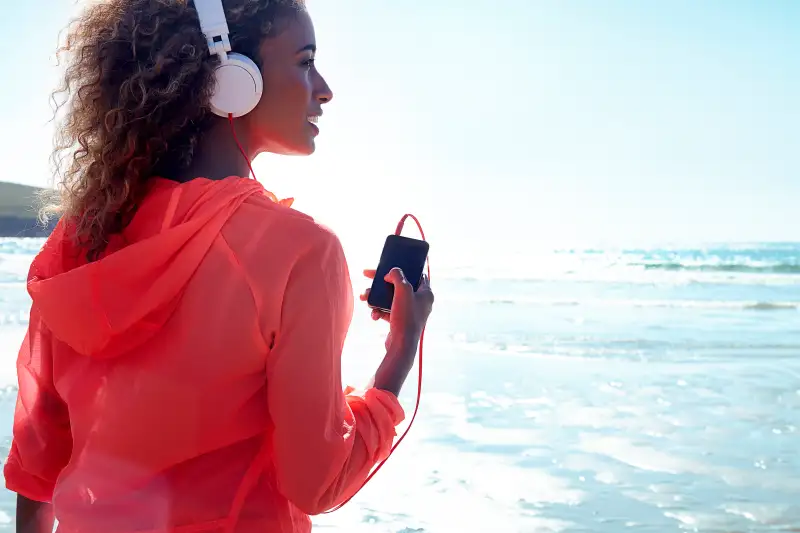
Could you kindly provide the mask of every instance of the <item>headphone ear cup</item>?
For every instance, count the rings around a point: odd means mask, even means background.
[[[227,118],[229,114],[236,118],[251,112],[259,102],[263,91],[263,80],[258,66],[248,57],[237,53],[228,53],[226,61],[220,64],[215,70],[215,86],[210,103],[211,109],[216,115]]]

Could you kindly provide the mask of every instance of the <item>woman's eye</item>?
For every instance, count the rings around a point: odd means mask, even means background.
[[[309,68],[313,66],[315,62],[315,60],[314,58],[310,58],[302,63],[303,66]]]

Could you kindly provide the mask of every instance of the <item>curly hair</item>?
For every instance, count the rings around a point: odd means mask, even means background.
[[[148,178],[161,172],[177,172],[189,166],[199,138],[212,116],[208,106],[213,86],[213,69],[218,60],[211,56],[192,0],[105,0],[91,5],[69,25],[65,44],[58,49],[58,57],[68,56],[63,82],[53,94],[56,116],[62,108],[65,113],[57,129],[52,157],[57,183],[56,198],[42,209],[42,218],[56,212],[74,224],[74,238],[90,262],[101,256],[111,236],[122,231],[130,221],[145,191]],[[279,32],[280,23],[305,8],[303,0],[223,0],[233,49],[250,57],[258,63],[260,45],[264,39]],[[60,103],[57,95],[65,96]]]

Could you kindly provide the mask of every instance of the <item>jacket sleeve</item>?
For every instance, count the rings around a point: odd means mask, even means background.
[[[361,394],[345,394],[342,387],[341,356],[353,309],[353,294],[346,261],[338,239],[326,232],[323,238],[296,262],[285,290],[280,327],[267,363],[267,384],[269,413],[274,424],[273,453],[279,491],[303,512],[312,515],[326,511],[351,496],[361,485],[375,464],[387,457],[396,433],[395,428],[404,418],[403,410],[394,394],[372,388]]]
[[[14,416],[12,445],[4,469],[5,484],[8,489],[32,500],[43,502],[51,502],[56,480],[69,460],[73,448],[67,407],[56,391],[53,381],[52,337],[42,322],[34,305],[31,312],[29,328],[17,358],[18,394]]]

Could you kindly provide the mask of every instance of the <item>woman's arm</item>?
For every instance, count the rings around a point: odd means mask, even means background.
[[[373,383],[374,387],[391,393],[395,396],[399,396],[404,383],[414,364],[419,337],[410,334],[393,337],[387,348],[387,352],[375,375]]]
[[[3,468],[6,487],[17,494],[17,532],[22,533],[52,532],[53,522],[53,509],[50,503],[57,478],[69,460],[72,449],[71,432],[67,406],[56,391],[53,379],[52,342],[51,334],[40,318],[38,310],[34,303],[31,310],[29,327],[17,359],[18,390],[13,425],[13,438],[10,451]]]
[[[16,522],[16,533],[52,533],[54,525],[54,513],[52,504],[31,500],[21,495],[17,495]]]
[[[414,363],[418,344],[423,330],[432,309],[434,298],[427,276],[423,276],[419,289],[415,291],[400,269],[392,269],[384,280],[394,285],[394,295],[391,315],[374,309],[372,315],[374,320],[383,319],[390,322],[390,331],[387,337],[387,352],[374,378],[374,387],[390,392],[397,397]],[[367,270],[363,273],[369,278],[373,278],[377,273],[373,270]],[[362,301],[368,301],[369,289],[360,296]]]
[[[334,235],[325,232],[295,264],[284,292],[280,327],[267,360],[267,390],[269,414],[273,423],[272,451],[278,489],[295,505],[307,514],[319,514],[343,501],[360,487],[374,465],[387,456],[404,415],[396,396],[413,362],[420,328],[410,328],[402,334],[397,333],[376,376],[375,386],[360,394],[344,394],[342,389],[341,356],[352,315],[353,297],[349,274],[341,245]]]

